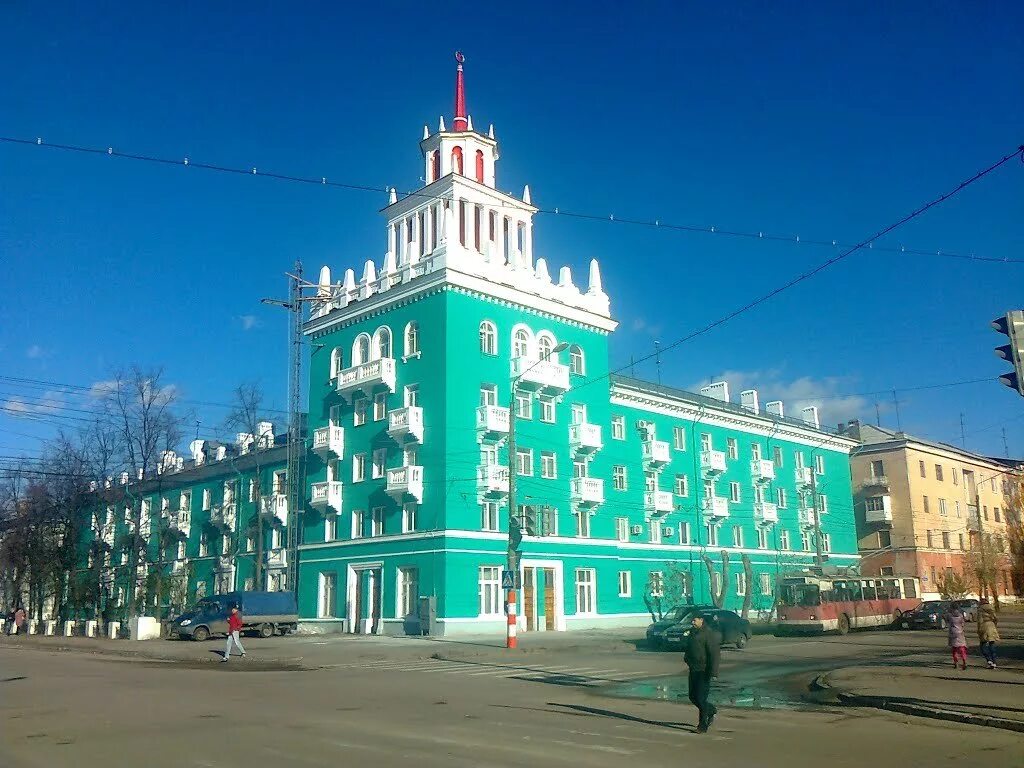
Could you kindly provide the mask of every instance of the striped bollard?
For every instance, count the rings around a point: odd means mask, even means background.
[[[517,630],[516,607],[516,593],[514,589],[509,589],[507,597],[507,643],[506,648],[513,649],[517,648]]]

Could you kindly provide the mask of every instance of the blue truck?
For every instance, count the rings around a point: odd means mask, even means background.
[[[291,592],[273,592],[239,591],[205,597],[193,607],[174,619],[168,635],[173,639],[186,639],[204,641],[213,635],[226,635],[228,630],[227,620],[232,607],[239,607],[243,621],[243,633],[255,633],[264,638],[279,634],[285,635],[296,630],[298,618],[295,594]]]

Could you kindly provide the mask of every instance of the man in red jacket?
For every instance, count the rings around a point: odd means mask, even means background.
[[[222,662],[227,663],[231,654],[232,642],[238,647],[241,657],[245,657],[246,653],[240,641],[240,632],[243,626],[242,616],[237,606],[232,606],[230,614],[228,618],[228,631],[226,647]]]

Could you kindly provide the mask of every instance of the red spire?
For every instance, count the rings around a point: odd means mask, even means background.
[[[455,51],[455,59],[457,63],[455,98],[455,111],[453,121],[453,131],[464,131],[468,129],[468,123],[466,115],[463,64],[465,60],[464,56],[461,52]]]

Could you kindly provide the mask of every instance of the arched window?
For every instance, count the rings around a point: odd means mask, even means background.
[[[526,328],[517,328],[513,334],[513,358],[520,358],[529,357],[529,353],[531,340],[531,334]]]
[[[370,338],[368,334],[362,333],[354,340],[352,355],[352,366],[362,365],[370,360]]]
[[[570,373],[582,375],[585,373],[585,363],[583,350],[577,345],[573,345],[569,347],[570,365]]]
[[[484,155],[482,150],[476,150],[476,180],[483,185],[484,182]]]
[[[537,343],[538,347],[538,359],[543,360],[555,360],[558,358],[552,353],[556,344],[555,340],[551,334],[544,332],[539,334]]]
[[[436,181],[440,176],[440,157],[439,150],[434,150],[431,154],[431,181]]]
[[[463,166],[463,151],[461,147],[457,146],[452,149],[452,164],[453,172],[460,175],[464,175]]]
[[[419,342],[419,330],[418,323],[414,321],[407,324],[404,335],[404,355],[408,357],[419,353],[420,349]]]
[[[485,354],[492,355],[497,355],[497,334],[495,325],[489,321],[485,321],[480,324],[479,330],[480,342],[480,351]]]
[[[330,377],[333,378],[337,377],[343,367],[343,353],[340,347],[337,347],[332,350],[331,356],[330,373]]]
[[[390,329],[386,326],[379,327],[374,335],[374,342],[371,352],[371,356],[373,360],[392,357],[392,339]]]

